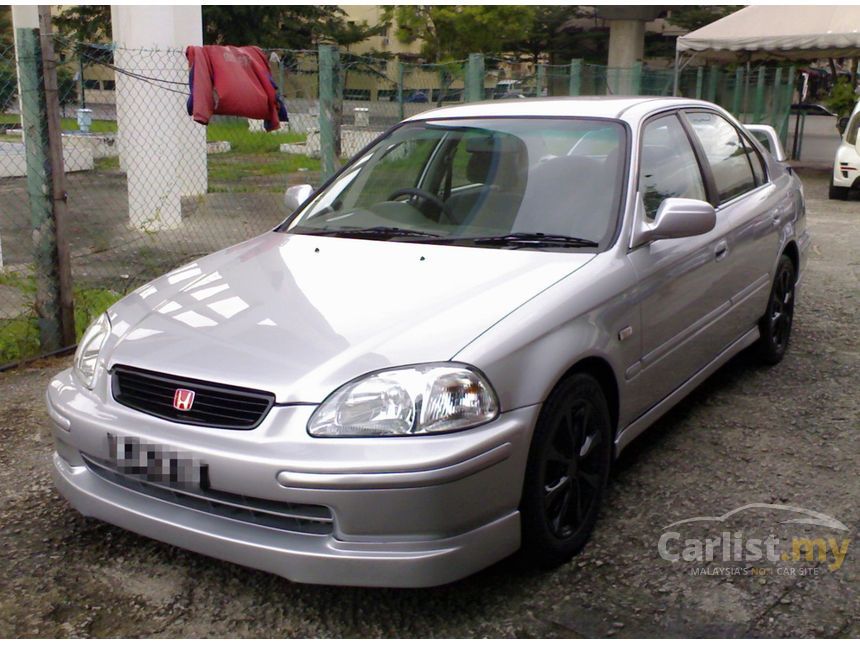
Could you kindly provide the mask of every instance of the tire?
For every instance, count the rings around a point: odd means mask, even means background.
[[[566,562],[584,547],[594,527],[608,479],[613,451],[611,420],[605,396],[598,382],[588,374],[576,373],[561,382],[546,401],[541,411],[532,441],[526,471],[521,506],[523,553],[530,561],[543,567],[554,567]]]
[[[760,338],[758,342],[758,353],[761,360],[768,365],[775,365],[781,361],[789,345],[793,315],[795,296],[796,271],[793,263],[788,256],[782,255],[778,264],[766,311],[759,322]]]
[[[830,180],[829,191],[829,199],[838,200],[848,200],[849,187],[843,187],[835,186],[833,182],[832,176]]]

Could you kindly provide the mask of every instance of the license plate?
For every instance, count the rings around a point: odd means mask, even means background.
[[[186,453],[158,445],[145,443],[135,437],[107,434],[111,459],[117,472],[147,480],[151,482],[184,487],[201,486],[201,462]]]

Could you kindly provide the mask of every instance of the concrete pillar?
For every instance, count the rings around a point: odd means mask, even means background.
[[[171,83],[155,83],[116,73],[116,103],[121,163],[127,174],[129,217],[132,225],[143,230],[173,229],[181,225],[181,197],[199,195],[207,193],[206,128],[194,122],[186,111],[188,68],[184,53],[185,46],[202,44],[202,17],[200,5],[168,6],[113,5],[111,9],[113,36],[116,47],[114,54],[115,63],[118,67],[143,76],[161,79]]]
[[[595,8],[597,17],[607,20],[610,30],[609,47],[607,67],[621,69],[617,76],[619,86],[611,89],[618,94],[629,94],[637,91],[637,73],[633,68],[643,59],[646,22],[657,18],[666,7],[657,5],[600,5]]]
[[[632,68],[637,61],[641,61],[644,51],[645,22],[638,20],[609,20],[610,30],[608,61],[608,66],[627,69]]]

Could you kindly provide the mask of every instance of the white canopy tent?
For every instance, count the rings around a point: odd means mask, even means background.
[[[678,87],[678,77],[683,57],[687,56],[687,63],[696,55],[713,61],[732,62],[747,62],[765,59],[781,59],[792,60],[828,57],[860,57],[860,6],[766,5],[754,5],[745,8],[677,39],[675,69],[675,94]]]

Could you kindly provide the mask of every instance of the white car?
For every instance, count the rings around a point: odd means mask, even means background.
[[[857,147],[857,137],[860,126],[860,101],[854,109],[847,126],[844,131],[842,141],[836,153],[829,191],[829,199],[847,199],[849,190],[853,188],[860,188],[860,152]]]

